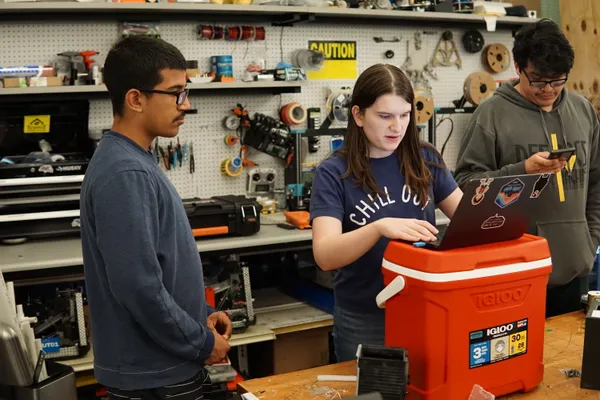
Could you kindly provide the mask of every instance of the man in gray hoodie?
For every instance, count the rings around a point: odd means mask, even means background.
[[[566,38],[555,23],[548,19],[523,27],[515,37],[513,52],[515,66],[520,78],[516,81],[504,82],[492,97],[478,107],[468,124],[459,152],[455,178],[462,188],[472,179],[521,174],[543,174],[534,188],[525,188],[526,195],[538,200],[537,214],[529,227],[529,232],[547,238],[550,247],[553,265],[547,291],[546,315],[551,316],[581,309],[580,297],[588,291],[588,276],[600,239],[600,171],[599,122],[593,106],[582,96],[568,92],[565,86],[574,61],[574,51]],[[549,151],[575,146],[577,152],[567,162],[548,159]]]

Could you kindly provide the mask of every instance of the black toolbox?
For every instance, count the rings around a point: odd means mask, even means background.
[[[260,215],[262,207],[254,198],[247,198],[244,196],[229,195],[227,196],[218,196],[207,199],[192,198],[183,200],[184,205],[190,224],[193,233],[195,237],[207,237],[227,235],[232,236],[248,236],[259,232],[260,228]]]

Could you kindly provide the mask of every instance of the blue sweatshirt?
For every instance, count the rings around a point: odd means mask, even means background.
[[[125,390],[154,388],[179,383],[194,376],[202,369],[214,346],[214,336],[206,327],[207,316],[212,310],[205,303],[203,273],[200,258],[180,196],[156,162],[155,157],[128,138],[115,132],[108,132],[102,139],[91,161],[82,186],[80,206],[82,245],[86,286],[91,319],[95,364],[95,378],[104,385]]]

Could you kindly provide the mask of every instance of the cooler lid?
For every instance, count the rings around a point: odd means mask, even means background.
[[[416,247],[411,244],[398,241],[390,241],[384,253],[383,268],[399,273],[398,266],[405,272],[410,270],[433,274],[444,274],[503,266],[507,267],[513,265],[518,270],[498,270],[499,274],[518,272],[520,266],[531,269],[551,265],[550,252],[546,239],[532,235],[526,234],[515,240],[443,251],[439,251]],[[464,279],[477,278],[475,276]],[[490,274],[484,273],[484,277]]]

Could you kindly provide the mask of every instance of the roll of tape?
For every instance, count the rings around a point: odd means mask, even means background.
[[[473,72],[465,80],[463,89],[465,98],[474,105],[478,105],[492,96],[496,90],[496,82],[491,74],[484,72]]]
[[[286,105],[281,109],[280,114],[282,121],[289,125],[298,125],[302,123],[306,120],[307,116],[307,112],[305,108],[298,102],[293,102]]]
[[[231,130],[236,130],[239,128],[240,124],[240,119],[238,116],[234,115],[229,115],[231,116],[227,116],[223,121],[223,124],[226,129]]]
[[[426,90],[420,89],[415,89],[414,105],[417,124],[421,125],[426,123],[433,116],[434,106],[434,102],[432,96]]]
[[[239,138],[236,136],[231,135],[227,135],[225,138],[225,141],[226,145],[231,146],[232,146],[238,143]]]
[[[237,177],[242,173],[243,167],[241,158],[237,157],[232,157],[222,161],[221,166],[221,171],[224,175],[232,177]]]
[[[486,47],[482,53],[484,58],[483,63],[488,70],[493,73],[497,73],[507,71],[510,65],[510,54],[508,48],[504,44],[498,43],[494,43]]]

